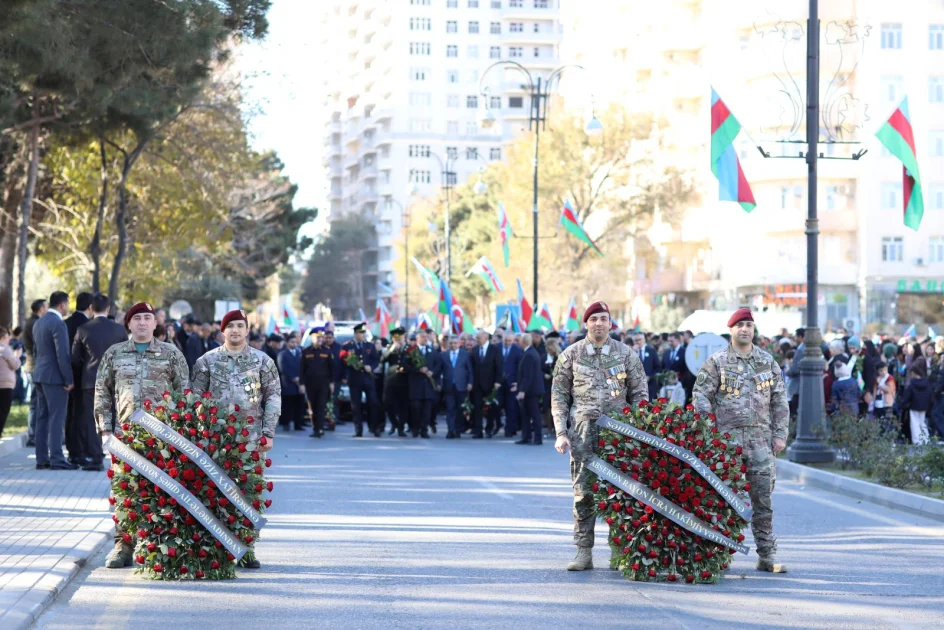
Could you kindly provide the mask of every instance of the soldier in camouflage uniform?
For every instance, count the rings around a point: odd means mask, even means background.
[[[224,345],[210,351],[198,358],[193,367],[192,382],[194,390],[198,392],[208,391],[220,402],[238,404],[241,410],[261,424],[261,433],[267,438],[267,443],[258,447],[261,452],[270,450],[274,442],[274,435],[281,409],[281,386],[276,366],[273,360],[263,352],[248,346],[248,321],[244,311],[236,310],[226,313],[221,322],[221,330],[224,337]],[[240,560],[240,566],[253,569],[261,568],[261,564],[254,554],[254,541],[249,546],[249,552]]]
[[[776,540],[772,527],[773,514],[771,498],[775,483],[775,455],[785,449],[789,417],[788,403],[781,370],[772,355],[752,344],[755,328],[750,309],[737,310],[728,323],[732,338],[732,344],[708,358],[699,371],[693,393],[695,411],[701,414],[715,413],[718,431],[729,433],[742,447],[748,459],[747,479],[750,484],[749,494],[753,508],[752,527],[758,554],[757,569],[775,573],[786,572],[786,567],[776,562]]]
[[[637,355],[626,345],[609,337],[611,327],[608,306],[603,302],[596,302],[587,308],[583,320],[588,329],[587,337],[569,346],[561,355],[555,367],[551,396],[551,408],[557,436],[555,447],[561,455],[571,450],[571,472],[574,496],[574,538],[578,549],[576,557],[566,568],[571,571],[593,569],[592,559],[595,519],[591,492],[586,486],[589,475],[584,466],[584,461],[594,453],[599,433],[596,422],[600,416],[618,414],[628,403],[634,405],[647,398],[647,380],[644,369]],[[574,426],[568,430],[568,423],[572,417]]]
[[[156,321],[154,310],[149,303],[141,302],[129,309],[125,316],[125,325],[131,330],[132,338],[109,348],[102,357],[97,374],[94,396],[94,416],[99,433],[104,437],[113,433],[120,435],[122,425],[133,412],[142,407],[145,400],[160,401],[165,391],[180,391],[189,387],[188,368],[185,358],[176,346],[156,340],[154,336]],[[106,568],[119,568],[131,566],[133,549],[116,533],[115,546],[106,559]]]

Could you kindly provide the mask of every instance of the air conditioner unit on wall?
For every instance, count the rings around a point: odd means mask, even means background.
[[[923,266],[925,265],[925,261],[923,257],[918,257],[914,259],[914,264],[917,266]]]

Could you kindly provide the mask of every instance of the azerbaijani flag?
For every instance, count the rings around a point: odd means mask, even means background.
[[[387,308],[382,298],[378,297],[375,310],[375,321],[378,325],[378,333],[380,337],[389,337],[389,325],[392,321],[392,317]]]
[[[551,319],[551,315],[546,303],[542,303],[540,308],[531,318],[528,325],[527,330],[530,331],[553,330],[553,325]]]
[[[465,315],[463,310],[453,296],[452,300],[451,315],[451,324],[453,334],[458,334],[466,332],[475,332],[475,328]]]
[[[296,315],[294,311],[287,302],[283,302],[282,311],[282,325],[277,327],[281,330],[294,331],[299,329],[299,323]]]
[[[438,276],[430,270],[424,267],[415,257],[411,257],[411,261],[417,269],[424,283],[424,289],[434,293],[438,293],[439,280]]]
[[[568,331],[580,331],[580,323],[576,309],[574,297],[571,297],[569,305],[566,320],[563,327]]]
[[[520,319],[519,330],[515,332],[520,332],[522,328],[526,327],[531,318],[533,310],[531,305],[527,301],[520,280],[517,280],[518,298],[518,305],[520,309]]]
[[[499,279],[495,270],[484,255],[482,256],[466,274],[467,278],[471,273],[476,273],[488,286],[492,292],[502,292],[504,287]]]
[[[910,116],[907,97],[905,97],[899,106],[891,115],[883,126],[875,134],[888,151],[903,163],[903,190],[904,224],[914,230],[918,230],[923,216],[924,207],[913,132]]]
[[[507,269],[509,265],[510,254],[509,249],[509,240],[512,235],[512,229],[506,212],[502,203],[498,202],[498,217],[499,235],[503,251],[504,265]]]
[[[276,320],[272,314],[270,314],[266,331],[266,336],[273,334],[277,332],[277,325]]]
[[[711,170],[719,182],[719,200],[724,201],[737,201],[746,212],[750,212],[757,206],[749,185],[745,177],[733,143],[742,127],[712,87],[711,98]]]
[[[570,200],[566,200],[562,209],[560,222],[568,232],[585,244],[589,246],[602,257],[603,253],[589,236],[578,219]]]

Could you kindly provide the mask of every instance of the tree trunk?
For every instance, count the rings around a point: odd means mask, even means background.
[[[92,293],[100,293],[101,277],[101,239],[104,217],[106,212],[108,188],[109,184],[106,151],[103,134],[99,139],[101,163],[100,194],[96,219],[96,225],[90,246],[90,253],[93,263]]]
[[[5,326],[13,324],[13,287],[16,246],[16,209],[20,199],[19,192],[13,187],[8,185],[2,216],[0,216],[0,324]]]
[[[28,252],[27,244],[33,200],[35,192],[39,158],[39,139],[40,125],[33,125],[30,129],[28,139],[29,163],[26,182],[18,220],[18,227],[17,260],[16,264],[17,278],[16,286],[17,294],[17,323],[21,325],[26,321],[25,275]],[[34,94],[33,99],[33,118],[39,118],[39,97]]]
[[[111,313],[116,312],[119,297],[118,286],[121,268],[127,247],[127,179],[130,168],[129,159],[127,155],[123,163],[122,174],[118,186],[118,208],[115,217],[118,239],[118,247],[114,257],[108,292],[111,302]]]

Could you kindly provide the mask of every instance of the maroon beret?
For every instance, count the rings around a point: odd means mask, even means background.
[[[604,312],[609,315],[610,311],[608,306],[605,302],[601,301],[597,301],[589,305],[584,314],[583,318],[583,322],[586,323],[590,316],[599,313]]]
[[[133,316],[137,314],[148,313],[154,315],[156,310],[147,302],[139,302],[130,308],[125,315],[125,325],[128,326]]]
[[[221,323],[221,331],[226,329],[229,323],[236,321],[243,321],[249,323],[246,314],[243,310],[238,309],[230,311],[223,316]]]
[[[741,308],[734,312],[728,321],[727,326],[730,328],[742,321],[754,321],[751,310],[745,307],[746,308]]]

